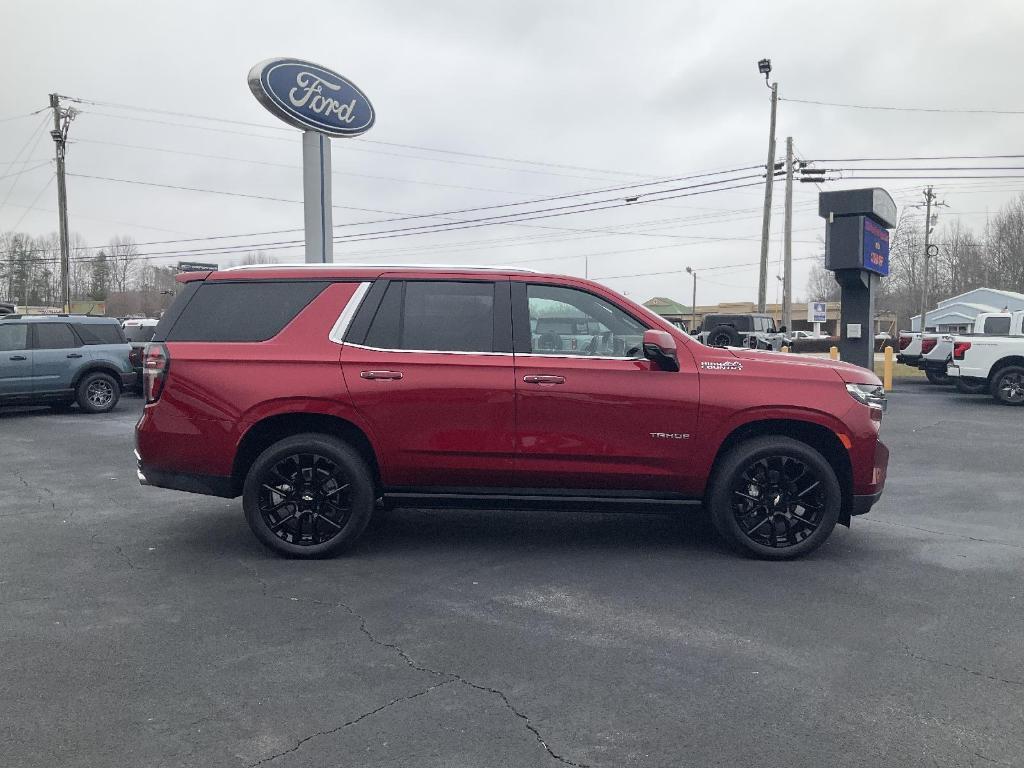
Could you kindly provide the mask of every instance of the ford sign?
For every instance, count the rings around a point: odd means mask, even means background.
[[[285,122],[303,130],[310,130],[334,137],[350,137],[364,133],[374,124],[375,114],[371,103],[359,88],[343,77],[318,65],[297,59],[279,58],[264,61],[251,68],[248,77],[248,84],[256,98],[272,113]]]

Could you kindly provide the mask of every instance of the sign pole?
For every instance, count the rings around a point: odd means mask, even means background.
[[[329,137],[316,131],[305,130],[302,137],[305,244],[305,263],[333,263],[333,235],[331,165],[331,147]]]

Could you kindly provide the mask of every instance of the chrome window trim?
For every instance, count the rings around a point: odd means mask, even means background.
[[[359,283],[338,317],[329,334],[329,341],[340,345],[344,343],[344,336],[373,281]]]
[[[371,351],[399,353],[434,354],[516,357],[528,358],[532,357],[570,359],[634,361],[647,359],[643,357],[624,357],[577,355],[565,355],[551,354],[471,351],[406,349],[382,348],[348,342],[344,346]]]

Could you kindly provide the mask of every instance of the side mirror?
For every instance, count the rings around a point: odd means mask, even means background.
[[[662,370],[676,372],[680,369],[678,360],[676,342],[669,332],[651,329],[644,332],[642,343],[644,357],[656,363]]]

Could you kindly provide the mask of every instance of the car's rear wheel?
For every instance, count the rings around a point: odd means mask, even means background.
[[[716,468],[708,500],[711,519],[720,535],[735,549],[767,559],[787,559],[807,554],[822,544],[830,535],[838,519],[842,502],[841,490],[835,472],[821,453],[804,443],[785,437],[762,437],[743,442],[729,451]]]
[[[81,410],[88,413],[94,414],[110,412],[117,405],[120,395],[120,387],[113,377],[103,372],[95,372],[85,375],[79,383],[76,390],[76,399]]]
[[[958,392],[965,394],[976,395],[985,394],[989,389],[989,382],[985,379],[980,379],[964,377],[955,377],[955,381],[954,385]]]
[[[1024,405],[1024,367],[1016,366],[1009,366],[998,371],[992,380],[991,391],[996,400],[1004,404],[1017,406]]]
[[[332,436],[310,433],[285,438],[265,449],[254,462],[246,477],[243,492],[243,507],[247,521],[257,538],[273,550],[292,557],[311,558],[335,554],[351,544],[362,534],[373,512],[375,495],[372,474],[359,454],[348,445]]]
[[[951,383],[951,378],[946,372],[930,369],[926,369],[925,372],[927,379],[931,384],[940,385],[947,385]]]

